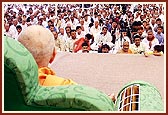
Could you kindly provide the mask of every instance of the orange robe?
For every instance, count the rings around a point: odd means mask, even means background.
[[[128,52],[124,52],[122,49],[117,53],[124,54],[133,54],[133,53],[129,48]]]
[[[39,84],[43,86],[54,86],[65,85],[69,85],[78,84],[76,83],[70,79],[67,79],[56,76],[55,72],[48,67],[42,67],[44,68],[39,68],[38,71]]]

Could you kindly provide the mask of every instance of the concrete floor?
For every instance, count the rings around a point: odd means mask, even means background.
[[[144,55],[132,54],[99,54],[95,53],[85,54],[78,54],[62,52],[58,52],[54,61],[51,65],[50,65],[52,69],[56,71],[57,76],[66,78],[71,79],[75,81],[79,84],[81,84],[96,88],[97,89],[102,91],[107,94],[113,93],[117,95],[124,85],[130,82],[137,80],[142,80],[150,83],[156,87],[159,91],[164,101],[166,85],[165,66],[165,57],[163,56],[154,56],[152,55],[148,57],[144,57]]]

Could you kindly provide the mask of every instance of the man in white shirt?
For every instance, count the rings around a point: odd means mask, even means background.
[[[90,33],[93,35],[94,39],[101,31],[99,24],[99,21],[97,20],[94,21],[94,27],[93,25],[90,29]]]
[[[4,26],[5,30],[4,31],[4,35],[9,36],[7,37],[15,38],[15,35],[13,30],[10,30],[10,28],[9,24],[5,24]]]
[[[56,49],[58,52],[63,51],[65,51],[65,41],[58,37],[58,33],[55,31],[53,31],[52,34],[54,35],[55,41],[55,45]]]
[[[148,36],[142,40],[142,43],[146,44],[148,49],[148,50],[153,51],[154,50],[154,46],[157,45],[159,45],[159,42],[157,38],[155,38],[152,30],[148,30],[148,33],[147,31]]]
[[[22,19],[22,25],[21,23],[22,30],[25,30],[27,28],[26,19]]]
[[[81,26],[77,26],[76,29],[76,35],[77,39],[81,39],[79,38],[85,37],[85,33],[86,32],[82,31]]]
[[[66,51],[69,52],[73,52],[73,47],[74,49],[73,45],[74,47],[74,42],[77,40],[76,35],[76,31],[75,30],[71,30],[70,35],[71,35],[70,39],[67,40],[66,47]]]
[[[22,30],[22,29],[21,25],[17,25],[16,27],[17,33],[15,37],[15,40],[18,40],[18,36],[19,36]]]
[[[64,41],[65,43],[66,41],[65,34],[64,29],[65,28],[61,27],[59,29],[58,37]]]
[[[72,29],[76,29],[77,24],[79,23],[77,19],[72,15],[71,15],[70,19],[71,27]]]
[[[14,39],[17,34],[16,25],[17,27],[18,21],[17,19],[13,19],[13,25],[11,25],[9,31],[13,32],[12,33],[12,36]]]
[[[97,49],[101,48],[101,46],[105,44],[109,45],[110,49],[115,45],[110,41],[112,41],[112,37],[110,33],[109,31],[108,33],[108,28],[107,27],[103,27],[102,30],[102,32],[97,35],[98,36],[94,38],[94,42],[91,46],[91,49],[94,50],[99,50]]]
[[[141,37],[137,34],[135,35],[134,35],[133,39],[134,43],[130,45],[130,50],[135,54],[140,54],[144,53],[148,51],[147,46],[145,44],[141,42]]]

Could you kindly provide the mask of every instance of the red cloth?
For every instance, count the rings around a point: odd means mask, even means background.
[[[74,51],[75,53],[80,50],[82,49],[82,45],[85,41],[85,38],[83,37],[79,39],[73,44],[75,44]],[[90,50],[90,43],[88,41],[88,50]]]

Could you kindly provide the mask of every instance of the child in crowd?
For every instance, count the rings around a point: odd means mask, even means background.
[[[162,56],[163,54],[162,48],[161,45],[156,45],[155,44],[154,49],[153,51],[150,51],[144,54],[146,58],[147,57],[150,55],[158,56]]]
[[[87,42],[83,42],[82,45],[82,49],[77,52],[78,53],[89,53],[88,47],[89,47],[88,43]]]
[[[102,44],[101,51],[98,53],[109,53],[110,49],[109,45],[105,44],[103,46]]]

